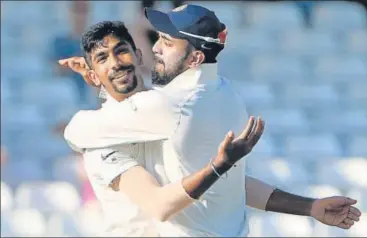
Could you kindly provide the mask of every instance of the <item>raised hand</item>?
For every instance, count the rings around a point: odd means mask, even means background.
[[[225,173],[226,169],[227,170],[239,160],[245,156],[250,153],[261,137],[263,133],[265,125],[265,123],[259,116],[256,120],[255,117],[251,116],[245,128],[240,135],[236,138],[234,138],[234,134],[232,131],[227,134],[225,138],[220,145],[218,149],[218,153],[217,157],[213,161],[213,165],[218,168],[219,171],[222,166]]]
[[[75,72],[81,75],[86,82],[90,85],[95,87],[99,85],[95,85],[93,81],[89,78],[88,73],[88,72],[90,69],[84,58],[85,57],[70,57],[72,58],[62,59],[58,61],[60,65],[64,67],[69,68]]]

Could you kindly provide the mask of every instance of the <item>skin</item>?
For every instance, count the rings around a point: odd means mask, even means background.
[[[357,202],[357,200],[345,197],[339,196],[334,196],[334,197],[319,199],[314,202],[310,211],[310,216],[314,217],[317,220],[324,224],[338,227],[344,229],[348,229],[352,227],[354,223],[359,221],[361,214],[360,210],[354,206]]]
[[[159,32],[159,38],[153,47],[154,59],[154,67],[152,71],[152,81],[156,84],[165,85],[172,81],[178,75],[190,68],[194,68],[199,66],[205,60],[205,56],[202,51],[195,50],[193,46],[186,40],[171,37],[170,35]]]
[[[357,202],[356,200],[346,197],[340,196],[336,196],[319,199],[315,199],[303,197],[285,192],[278,189],[276,189],[271,195],[267,203],[265,210],[268,211],[305,216],[310,216],[324,224],[332,226],[336,226],[343,229],[348,229],[358,221],[361,214],[360,210],[354,206]]]
[[[146,91],[141,74],[140,67],[142,65],[141,54],[140,50],[134,51],[130,44],[125,41],[121,41],[113,36],[108,34],[103,40],[100,45],[96,48],[88,55],[91,68],[87,73],[88,76],[93,83],[97,86],[103,85],[107,92],[114,98],[119,101],[121,101],[130,96],[138,91]]]

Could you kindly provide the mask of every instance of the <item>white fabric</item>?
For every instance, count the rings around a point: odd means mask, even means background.
[[[165,140],[162,148],[153,146],[145,156],[146,163],[145,168],[152,166],[154,170],[153,174],[162,184],[173,183],[198,170],[208,163],[211,157],[216,155],[218,146],[228,131],[233,130],[236,134],[240,133],[248,119],[247,114],[240,95],[229,81],[217,76],[217,65],[204,65],[196,69],[189,69],[177,77],[167,86],[135,94],[127,100],[96,111],[81,111],[75,115],[65,131],[65,138],[75,149],[96,148],[101,148],[112,145],[154,141],[146,144],[148,146],[155,141]],[[245,209],[245,186],[244,159],[228,173],[228,179],[220,180],[204,194],[201,199],[175,216],[167,222],[158,224],[160,236],[246,236],[248,232],[248,227]],[[159,158],[163,151],[163,161]]]
[[[114,191],[109,185],[115,177],[135,166],[140,165],[144,166],[144,162],[145,148],[143,142],[142,144],[114,146],[103,149],[88,149],[83,153],[85,169],[94,191],[101,205],[104,214],[105,222],[105,228],[103,233],[95,235],[108,236],[135,236],[139,237],[152,236],[157,236],[153,221],[145,216],[136,205],[129,200],[127,196],[118,191]],[[109,153],[113,153],[105,159],[101,157],[106,157]]]
[[[121,193],[115,191],[109,186],[113,179],[133,167],[138,165],[145,166],[145,146],[143,142],[138,144],[129,144],[105,147],[106,148],[92,148],[83,150],[77,149],[83,151],[84,167],[95,194],[101,205],[104,215],[104,228],[101,234],[94,234],[98,236],[111,237],[128,237],[132,236],[139,237],[154,237],[159,236],[152,220],[146,217],[137,206]],[[106,102],[102,104],[103,109],[119,103],[107,93],[105,93]],[[152,169],[150,167],[146,169]]]

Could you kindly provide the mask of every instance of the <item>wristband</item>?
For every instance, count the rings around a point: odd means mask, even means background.
[[[227,172],[225,172],[225,178],[222,177],[218,172],[212,162],[213,161],[213,157],[210,161],[210,164],[211,168],[213,171],[219,178],[226,179],[228,176]]]

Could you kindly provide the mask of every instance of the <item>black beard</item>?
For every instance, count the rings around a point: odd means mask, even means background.
[[[172,70],[172,73],[163,72],[163,74],[159,74],[155,69],[155,66],[154,69],[152,71],[152,83],[156,85],[163,86],[169,84],[172,80],[185,71],[184,68],[184,64],[185,60],[189,57],[189,55],[191,52],[188,45],[185,51],[185,53],[184,57],[181,58],[177,64],[177,68],[174,70]],[[157,58],[155,60],[155,64],[159,63],[163,64],[164,68],[165,66],[164,62],[161,59]]]
[[[122,94],[128,94],[134,91],[136,88],[138,84],[138,81],[136,75],[134,75],[133,80],[133,84],[123,89],[119,89],[112,84],[113,87],[116,92]]]
[[[168,74],[169,73],[164,72],[163,75],[159,74],[154,68],[152,71],[152,82],[153,84],[163,86],[169,84],[172,80],[185,71],[184,68],[184,61],[186,60],[187,56],[187,55],[179,61],[178,66],[176,70],[173,70],[173,72]]]
[[[166,85],[174,79],[171,77],[169,77],[165,74],[161,76],[159,74],[157,71],[153,70],[152,73],[152,82],[153,84],[162,86]]]

